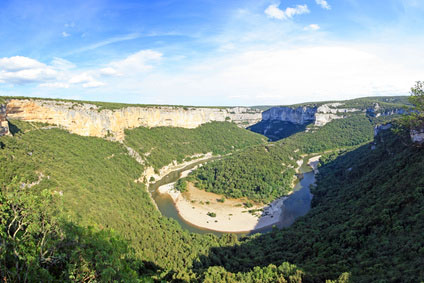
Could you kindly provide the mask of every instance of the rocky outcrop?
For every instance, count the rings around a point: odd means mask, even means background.
[[[324,104],[318,107],[312,106],[304,106],[295,108],[287,107],[274,107],[267,110],[262,113],[262,121],[273,121],[277,120],[281,121],[290,122],[296,124],[305,124],[313,122],[315,126],[323,126],[328,123],[335,119],[345,118],[344,114],[354,112],[360,111],[359,109],[351,108],[338,108],[344,104],[338,103],[327,103],[329,104]]]
[[[8,122],[6,118],[6,106],[4,105],[0,105],[0,136],[8,135],[10,134],[9,130],[9,126]]]
[[[96,105],[57,101],[34,99],[11,99],[7,104],[7,109],[8,117],[14,119],[52,124],[59,126],[73,133],[85,136],[108,137],[114,140],[124,140],[124,130],[142,126],[147,127],[169,126],[172,127],[195,128],[202,124],[214,121],[232,121],[240,125],[248,126],[258,122],[261,118],[261,111],[249,108],[242,107],[228,108],[208,108],[163,106],[127,107],[113,110],[103,109],[99,109]]]
[[[268,121],[275,120],[289,122],[296,124],[304,124],[315,121],[315,115],[317,111],[317,107],[308,107],[304,106],[302,107],[293,108],[289,107],[273,107],[267,110],[262,113],[262,121]]]
[[[371,107],[366,110],[366,114],[371,117],[378,117],[382,116],[399,115],[406,114],[407,112],[407,110],[400,108],[395,108],[385,109],[381,107],[378,103],[374,103],[372,107]]]
[[[416,143],[421,145],[424,144],[424,128],[419,129],[411,130],[410,133],[411,138],[412,142]]]
[[[375,137],[382,131],[387,130],[391,128],[392,128],[392,124],[391,123],[387,123],[389,124],[378,125],[374,127],[374,137]]]

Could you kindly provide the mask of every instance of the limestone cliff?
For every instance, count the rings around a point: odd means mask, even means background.
[[[313,122],[315,126],[323,126],[328,123],[335,119],[345,118],[344,113],[355,112],[360,111],[359,109],[351,108],[339,108],[344,104],[338,103],[327,103],[329,104],[324,104],[318,107],[314,106],[303,106],[295,108],[287,107],[273,107],[262,113],[262,121],[275,121],[275,120],[294,123],[295,124],[305,124]]]
[[[387,116],[399,114],[405,114],[409,111],[402,108],[395,108],[385,109],[381,107],[379,103],[374,103],[372,107],[368,108],[366,111],[367,115],[373,117]]]
[[[0,136],[7,135],[9,134],[9,127],[8,122],[6,118],[6,106],[4,105],[0,105]]]
[[[313,108],[304,106],[305,107],[290,108],[292,107],[273,107],[267,110],[262,113],[262,121],[269,121],[274,120],[290,122],[296,124],[303,124],[315,121],[315,114],[318,108],[314,107]]]
[[[207,108],[163,106],[129,107],[111,110],[105,109],[99,109],[96,105],[68,102],[37,99],[10,99],[7,104],[7,112],[9,118],[37,122],[47,123],[59,126],[73,133],[85,136],[108,137],[115,140],[124,140],[124,130],[141,126],[148,127],[169,126],[174,127],[195,128],[202,124],[213,121],[232,121],[240,125],[249,126],[261,120],[261,111],[249,108],[242,107],[228,108]]]

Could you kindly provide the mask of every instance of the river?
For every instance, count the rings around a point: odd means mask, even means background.
[[[296,185],[292,194],[284,201],[284,205],[282,213],[280,217],[280,221],[276,226],[280,228],[290,226],[297,218],[306,214],[310,209],[312,195],[310,192],[310,185],[315,183],[315,176],[310,166],[307,165],[308,158],[305,158],[300,170],[303,175],[303,178]],[[191,169],[200,164],[219,158],[220,157],[212,157],[212,158],[194,163],[183,168],[172,172],[163,177],[162,179],[149,186],[149,190],[160,211],[164,216],[172,218],[179,222],[182,227],[192,232],[204,234],[205,233],[210,233],[218,235],[221,235],[225,233],[210,230],[195,226],[187,222],[181,218],[175,206],[171,197],[167,194],[160,194],[157,190],[160,186],[174,182],[176,182],[180,177],[182,172]],[[254,230],[252,233],[261,233],[269,231],[271,227]]]

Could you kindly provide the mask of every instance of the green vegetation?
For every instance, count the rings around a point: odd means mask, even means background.
[[[77,105],[89,104],[97,106],[99,111],[106,109],[110,110],[114,110],[129,107],[169,107],[182,108],[187,111],[189,108],[209,108],[226,109],[230,107],[222,106],[195,106],[173,105],[147,104],[132,104],[122,103],[110,102],[90,101],[76,100],[66,99],[46,98],[34,97],[12,96],[0,96],[0,104],[5,102],[5,100],[10,99],[36,99],[49,101],[64,102],[69,102],[76,106]]]
[[[211,217],[216,217],[216,213],[212,212],[208,212],[207,215]]]
[[[33,188],[37,188],[62,197],[64,218],[84,227],[91,225],[104,229],[113,229],[123,238],[129,241],[130,245],[135,251],[135,257],[142,260],[155,272],[159,269],[167,270],[171,277],[193,277],[187,272],[199,254],[207,254],[210,247],[225,244],[225,240],[220,240],[216,236],[192,234],[182,229],[175,220],[162,217],[153,205],[143,184],[134,182],[142,173],[143,167],[127,154],[127,150],[120,144],[97,138],[77,136],[58,129],[21,132],[13,137],[3,136],[0,141],[3,145],[0,151],[0,188],[6,188],[17,177],[20,184],[34,184]]]
[[[306,217],[301,218],[288,229],[274,230],[267,234],[244,239],[241,243],[230,248],[216,248],[205,262],[205,266],[222,265],[229,272],[247,272],[259,265],[278,264],[282,261],[288,261],[296,264],[306,272],[308,280],[321,283],[327,279],[336,279],[344,272],[350,272],[352,282],[418,282],[424,278],[422,263],[424,256],[424,243],[421,238],[424,233],[424,178],[422,174],[424,167],[424,155],[421,148],[414,147],[401,141],[399,137],[388,131],[383,131],[377,139],[376,149],[372,150],[369,144],[352,151],[329,154],[323,158],[317,186],[313,191],[313,207]]]
[[[22,184],[20,178],[14,177],[10,184],[0,186],[0,276],[4,282],[40,282],[61,281],[118,281],[135,282],[142,275],[137,273],[144,269],[142,262],[135,259],[126,242],[117,234],[107,230],[99,230],[91,227],[84,228],[59,218],[60,203],[59,196],[39,187],[30,188]]]
[[[348,119],[335,120],[323,126],[312,131],[299,133],[277,142],[253,147],[233,154],[220,160],[213,161],[195,170],[189,175],[188,179],[194,182],[196,187],[233,198],[246,197],[254,201],[268,203],[281,196],[288,194],[292,189],[292,183],[297,165],[295,161],[301,159],[300,154],[316,153],[348,147],[354,147],[372,140],[373,136],[373,123],[364,115],[353,115]]]
[[[280,141],[279,144],[288,146],[292,148],[297,148],[304,153],[316,153],[339,148],[356,146],[368,142],[372,140],[374,126],[370,120],[364,115],[353,115],[346,119],[337,119],[321,127],[305,133],[298,133],[286,139]]]
[[[175,189],[181,192],[185,192],[187,189],[187,183],[186,178],[181,178],[180,180],[179,178],[175,185]]]
[[[276,141],[281,139],[286,138],[296,133],[305,131],[308,125],[309,124],[297,124],[289,122],[283,121],[262,121],[258,123],[249,127],[248,129],[254,132],[258,133],[262,133],[262,134],[266,132],[266,136],[268,137],[270,141]]]
[[[295,162],[304,153],[330,151],[322,156],[311,211],[288,228],[240,238],[230,233],[220,237],[210,234],[194,234],[182,229],[176,221],[161,216],[152,203],[144,185],[136,182],[145,168],[130,157],[124,145],[98,138],[77,136],[58,129],[44,129],[40,124],[11,121],[14,136],[0,136],[0,278],[5,281],[60,282],[64,281],[133,282],[147,280],[210,282],[323,282],[329,278],[334,282],[420,282],[424,277],[422,266],[424,255],[424,176],[424,156],[422,147],[411,146],[408,130],[382,131],[371,148],[372,130],[374,125],[385,120],[354,114],[351,118],[336,120],[321,128],[296,134],[278,142],[265,144],[262,137],[238,128],[230,123],[211,123],[192,130],[170,128],[136,129],[127,132],[129,138],[124,142],[136,150],[157,169],[175,160],[181,161],[193,154],[212,151],[219,154],[232,153],[192,172],[187,179],[208,190],[216,190],[227,196],[245,196],[254,200],[268,201],[285,193],[294,175]],[[413,98],[416,109],[421,111],[422,100]],[[188,185],[185,179],[176,184],[182,190]],[[246,200],[245,207],[253,207],[252,201]]]
[[[408,128],[415,130],[418,129],[422,129],[424,126],[424,82],[418,81],[415,86],[411,88],[411,95],[409,98],[410,102],[414,105],[414,111],[412,112],[401,120],[403,125]]]
[[[288,148],[271,144],[252,147],[247,150],[239,152],[225,158],[208,163],[192,172],[189,177],[193,179],[196,187],[232,198],[236,198],[247,197],[252,200],[264,202],[269,202],[278,197],[287,194],[291,189],[296,164],[295,160],[299,159],[298,155]]]
[[[213,154],[226,154],[239,149],[254,145],[260,144],[265,142],[264,136],[247,131],[236,126],[235,124],[227,122],[211,122],[194,129],[189,129],[169,127],[158,127],[150,129],[143,127],[125,131],[126,138],[125,143],[136,151],[147,160],[147,164],[157,169],[169,164],[175,160],[180,163],[184,161],[187,156],[202,153],[213,152]]]

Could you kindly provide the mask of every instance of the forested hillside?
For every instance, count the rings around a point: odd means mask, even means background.
[[[59,262],[46,263],[44,257],[38,256],[40,247],[35,247],[31,254],[26,246],[22,247],[22,254],[28,257],[24,266],[29,268],[28,278],[32,281],[45,281],[47,277],[73,281],[71,274],[104,281],[134,278],[143,274],[155,274],[156,278],[180,278],[186,280],[199,276],[190,271],[199,256],[208,254],[211,247],[232,245],[237,242],[237,237],[231,235],[220,238],[211,234],[204,235],[191,233],[182,229],[175,220],[163,217],[154,206],[143,184],[135,182],[140,176],[144,168],[132,158],[121,144],[98,138],[78,136],[59,129],[42,129],[45,125],[15,121],[10,121],[15,134],[13,137],[4,136],[0,138],[0,186],[3,199],[9,203],[11,207],[2,206],[3,217],[1,224],[1,233],[9,233],[6,228],[13,222],[14,207],[51,215],[49,223],[56,223],[55,230],[45,232],[54,239],[57,229],[62,234],[66,232],[66,237],[52,245],[49,256],[59,257],[70,248],[74,247],[77,251],[69,258],[62,258]],[[15,282],[22,271],[11,269],[17,259],[5,244],[0,247],[2,266],[0,271],[1,276]],[[13,238],[13,232],[10,240],[13,246],[22,240],[28,241],[28,245],[38,245],[43,238],[43,230],[32,235],[31,241],[18,234]],[[49,200],[39,209],[30,210],[44,195],[53,195],[59,207],[57,211]],[[252,136],[254,141],[262,143],[262,137],[231,125],[226,135],[238,136],[235,132],[239,131]],[[103,274],[105,266],[96,263],[96,256],[100,260],[109,261],[110,274]],[[103,244],[99,241],[104,241],[105,254],[101,257],[102,249],[96,247]],[[57,269],[61,270],[69,265],[69,271],[57,274]],[[77,262],[78,257],[83,257],[89,262]],[[68,242],[74,243],[67,248],[61,247]],[[70,230],[66,230],[69,225],[78,225]],[[213,147],[203,147],[208,151],[214,151]],[[87,229],[87,225],[94,226],[94,231]],[[109,232],[110,228],[116,231],[116,235]],[[218,143],[225,144],[220,139],[214,139]],[[18,196],[10,195],[15,189]],[[213,145],[213,141],[209,140],[205,144]],[[247,143],[241,140],[240,145]],[[219,137],[218,131],[214,136]],[[162,133],[167,129],[161,129]],[[127,244],[133,251],[128,249]]]
[[[230,197],[246,197],[255,201],[268,203],[275,199],[288,193],[292,190],[292,184],[295,173],[296,161],[301,159],[302,154],[318,153],[330,150],[357,146],[363,143],[371,141],[373,137],[373,129],[374,123],[363,114],[353,116],[347,119],[335,120],[313,131],[298,133],[281,141],[254,147],[248,150],[236,153],[228,157],[207,164],[192,172],[188,179],[194,182],[197,187],[203,189]]]
[[[424,157],[423,147],[414,147],[407,136],[397,136],[389,130],[378,136],[375,148],[368,144],[352,151],[333,153],[322,159],[321,164],[318,185],[313,191],[313,207],[308,215],[298,220],[292,227],[251,238],[246,238],[242,243],[231,248],[214,248],[211,256],[203,260],[205,267],[218,264],[226,267],[227,272],[236,272],[248,270],[256,266],[287,261],[294,263],[303,268],[311,281],[323,281],[330,278],[336,278],[343,272],[350,273],[352,282],[418,282],[424,278],[422,266],[424,259],[424,243],[422,239],[424,232]]]
[[[408,127],[422,125],[422,115],[414,113],[415,120],[408,119],[389,130],[381,131],[373,143],[373,127],[388,118],[354,115],[349,119],[335,120],[320,128],[304,133],[299,133],[277,142],[266,144],[263,137],[228,123],[211,123],[192,130],[176,128],[139,128],[127,131],[127,138],[123,144],[99,138],[79,136],[44,124],[10,121],[11,136],[0,136],[0,278],[6,282],[97,281],[139,282],[145,280],[209,282],[324,282],[329,279],[339,282],[418,282],[423,279],[424,245],[422,238],[424,231],[424,160],[423,147],[411,144]],[[211,152],[229,155],[219,160],[209,163],[188,177],[200,187],[232,197],[244,196],[257,201],[267,202],[287,193],[293,179],[295,163],[304,154],[323,153],[311,211],[288,228],[239,238],[231,233],[220,236],[190,233],[172,219],[163,217],[155,207],[144,184],[137,182],[147,165],[158,169],[174,160],[182,161],[192,154]],[[147,162],[143,166],[130,156],[126,146],[134,148]]]
[[[179,162],[184,161],[187,157],[195,154],[211,152],[214,154],[225,154],[248,146],[260,144],[265,142],[265,138],[261,135],[249,132],[239,128],[235,124],[227,122],[211,122],[194,129],[188,129],[169,127],[162,127],[150,128],[141,127],[134,129],[125,131],[126,137],[124,142],[135,150],[146,159],[147,163],[157,169],[169,164],[175,160]]]

